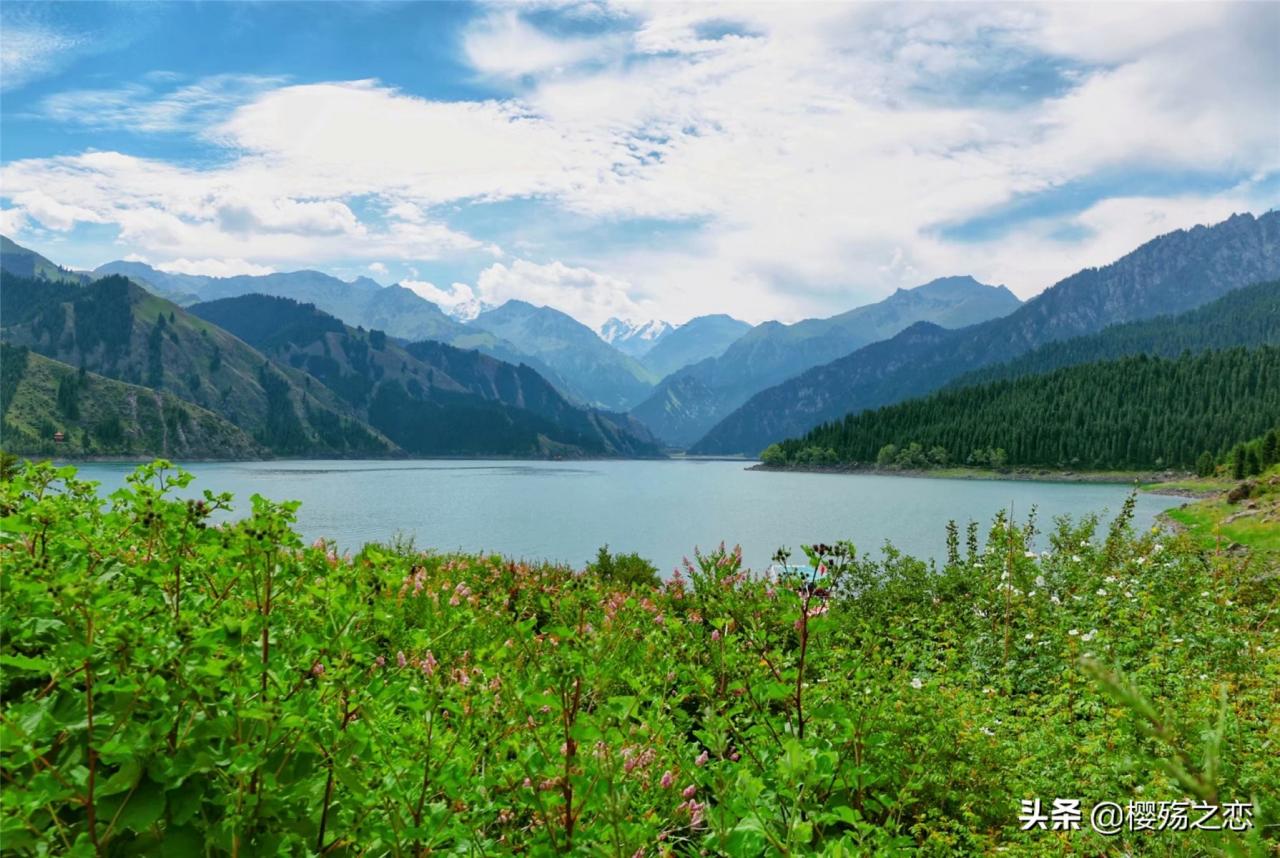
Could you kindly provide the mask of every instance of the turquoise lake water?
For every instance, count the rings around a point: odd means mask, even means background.
[[[944,554],[946,520],[981,522],[983,535],[996,511],[1012,507],[1020,521],[1034,505],[1042,533],[1057,515],[1116,514],[1129,489],[1119,485],[966,480],[749,471],[743,461],[558,461],[288,461],[186,464],[196,478],[188,493],[206,489],[233,492],[238,510],[247,509],[253,492],[277,500],[301,500],[297,526],[304,538],[331,537],[345,550],[400,535],[412,536],[419,547],[496,551],[509,556],[583,563],[605,542],[615,551],[637,551],[668,572],[697,547],[742,544],[747,565],[763,569],[780,545],[799,551],[800,544],[853,539],[859,551],[877,554],[886,538],[905,553],[937,559]],[[110,490],[120,486],[131,465],[86,463],[79,472]],[[1179,498],[1139,494],[1135,524],[1148,528],[1161,510],[1184,502]]]

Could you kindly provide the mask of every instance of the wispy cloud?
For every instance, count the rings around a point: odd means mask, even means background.
[[[146,81],[108,89],[88,89],[65,91],[48,96],[40,102],[40,113],[46,119],[92,128],[120,130],[143,134],[174,132],[201,132],[224,121],[234,109],[250,101],[267,90],[282,86],[287,80],[282,77],[224,74],[212,76],[175,86],[182,78],[175,74],[152,74]]]
[[[61,68],[76,51],[88,43],[87,35],[60,31],[44,24],[19,20],[5,21],[0,36],[0,90],[7,91],[20,88]]]

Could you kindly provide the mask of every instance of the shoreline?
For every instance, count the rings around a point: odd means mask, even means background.
[[[860,475],[939,479],[1071,483],[1128,484],[1145,493],[1191,498],[1211,497],[1219,493],[1216,489],[1199,489],[1176,486],[1161,488],[1160,483],[1175,483],[1194,478],[1189,472],[1172,471],[1154,472],[1142,471],[1124,472],[1057,471],[1046,469],[1017,469],[1004,472],[972,468],[894,469],[855,465],[769,465],[760,461],[746,470],[782,473],[808,473],[838,475]]]

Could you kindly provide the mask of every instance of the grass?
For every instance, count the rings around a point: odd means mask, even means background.
[[[1148,492],[1187,492],[1208,494],[1228,491],[1235,485],[1235,481],[1220,477],[1196,477],[1184,479],[1144,483],[1139,486],[1140,490]]]
[[[1195,542],[1205,548],[1217,548],[1240,544],[1259,554],[1280,555],[1280,466],[1275,466],[1265,473],[1251,480],[1254,487],[1249,498],[1233,504],[1228,502],[1224,492],[1202,501],[1171,510],[1167,514],[1171,520],[1182,526]],[[1237,482],[1211,479],[1195,482],[1229,489],[1235,486]]]

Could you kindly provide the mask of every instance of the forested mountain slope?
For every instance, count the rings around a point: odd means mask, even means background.
[[[514,366],[483,354],[429,341],[402,346],[381,331],[352,328],[312,305],[266,295],[247,295],[196,305],[189,309],[196,315],[225,328],[279,362],[306,373],[334,392],[363,418],[410,453],[424,455],[656,455],[656,446],[641,433],[636,435],[625,419],[574,407],[529,366]]]
[[[257,458],[265,453],[264,448],[236,426],[213,413],[169,394],[85,372],[22,348],[0,343],[0,442],[6,452],[27,456],[160,456],[168,458]]]
[[[756,394],[692,447],[693,453],[756,455],[772,442],[802,434],[815,425],[854,412],[896,402],[935,390],[963,373],[1017,357],[1040,345],[1096,332],[1109,325],[1191,310],[1243,286],[1280,278],[1280,212],[1271,211],[1259,217],[1238,215],[1216,225],[1176,231],[1156,238],[1107,267],[1085,269],[1059,282],[1009,315],[960,330],[947,330],[924,323],[912,326],[891,339],[871,345]]]
[[[1280,281],[1270,281],[1242,288],[1201,307],[1181,314],[1110,326],[1095,334],[1055,342],[1038,348],[1010,361],[967,373],[951,382],[946,387],[960,387],[1002,379],[1045,373],[1062,367],[1141,354],[1175,357],[1185,351],[1198,352],[1210,349],[1239,346],[1280,345]]]
[[[49,358],[114,379],[167,392],[217,414],[242,429],[270,452],[288,455],[378,455],[394,452],[394,444],[366,427],[331,391],[289,368],[277,366],[240,339],[115,274],[82,286],[0,274],[0,335],[11,344],[25,346]]]
[[[1192,468],[1204,453],[1220,457],[1224,451],[1275,426],[1280,415],[1280,346],[1264,346],[1190,353],[1172,359],[1142,355],[1061,368],[1044,375],[1029,375],[934,393],[926,397],[846,416],[768,450],[767,462],[841,462],[916,467],[956,464],[1113,469]]]

